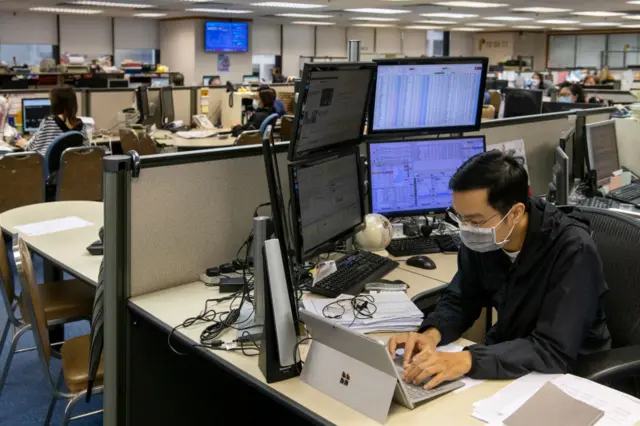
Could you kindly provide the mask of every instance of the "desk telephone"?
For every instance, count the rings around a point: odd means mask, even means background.
[[[192,120],[194,124],[195,124],[197,128],[205,130],[213,130],[216,128],[215,127],[206,115],[202,114],[198,114],[200,115],[194,115]]]

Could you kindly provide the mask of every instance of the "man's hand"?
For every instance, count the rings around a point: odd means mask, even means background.
[[[444,381],[454,380],[470,371],[472,366],[472,359],[470,351],[465,351],[454,353],[441,352],[433,351],[433,352],[419,355],[415,357],[411,364],[405,365],[404,374],[404,380],[419,385],[423,383],[427,378],[431,377],[430,381],[423,387],[426,389],[431,389],[437,386]]]
[[[404,356],[403,363],[405,367],[410,363],[411,359],[414,354],[425,354],[433,352],[441,339],[441,335],[437,329],[431,328],[422,333],[410,332],[398,334],[391,337],[388,342],[388,349],[392,358],[395,359],[396,355],[396,350],[399,348],[404,348]]]

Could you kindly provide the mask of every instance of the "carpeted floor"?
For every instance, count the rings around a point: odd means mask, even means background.
[[[15,354],[5,387],[0,395],[0,426],[42,426],[51,396],[45,381],[44,373],[38,361],[36,351]],[[65,339],[89,333],[89,323],[85,321],[65,325]],[[92,397],[90,404],[82,402],[77,404],[74,410],[74,414],[79,414],[102,408],[102,395]],[[103,424],[102,413],[70,422],[74,426],[97,426]],[[52,425],[61,425],[66,404],[65,400],[59,400],[52,421]],[[34,342],[32,333],[26,333],[21,340],[19,348],[34,347]],[[0,354],[0,375],[5,363],[10,343],[10,336],[6,342]],[[35,257],[34,264],[39,282],[42,282],[43,273],[42,262],[41,258]],[[53,359],[50,368],[56,379],[60,372],[60,360]],[[7,316],[4,308],[4,304],[0,304],[0,333],[6,322]],[[16,276],[15,283],[19,282]]]

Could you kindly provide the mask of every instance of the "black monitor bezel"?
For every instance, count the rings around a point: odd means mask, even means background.
[[[543,109],[544,97],[544,91],[540,89],[509,88],[505,88],[502,92],[504,96],[503,103],[504,101],[504,118],[516,118],[522,117],[542,114]],[[536,97],[535,101],[536,101],[539,107],[537,113],[518,116],[508,117],[506,114],[508,105],[507,98],[509,93],[515,93],[518,92],[526,92],[535,93]]]
[[[360,164],[359,147],[351,147],[340,152],[336,152],[328,156],[324,155],[311,158],[303,162],[297,162],[288,165],[288,174],[290,186],[291,202],[292,213],[291,218],[291,222],[293,230],[293,242],[295,250],[295,254],[298,262],[302,262],[328,250],[330,250],[334,243],[351,237],[361,230],[364,225],[364,217],[366,213],[364,198],[363,173]],[[300,202],[296,179],[293,172],[298,168],[312,166],[325,162],[352,155],[356,164],[360,194],[359,199],[362,216],[361,223],[351,228],[346,230],[317,246],[316,246],[305,252],[303,251],[302,230],[302,226],[300,218]]]
[[[385,130],[377,130],[373,129],[377,80],[377,71],[373,84],[369,105],[367,138],[405,136],[422,136],[426,135],[458,133],[476,131],[480,130],[488,65],[488,57],[432,57],[430,58],[412,58],[380,59],[374,60],[377,66],[381,66],[399,65],[403,66],[410,65],[437,65],[442,64],[447,65],[478,64],[482,64],[482,72],[480,80],[480,87],[477,106],[476,119],[474,125],[460,126],[448,126],[428,128],[395,129]]]
[[[354,63],[342,62],[336,62],[332,63],[305,63],[300,84],[300,90],[296,107],[288,153],[288,160],[294,162],[304,161],[315,156],[319,153],[330,155],[351,146],[357,146],[362,142],[364,129],[367,115],[367,108],[370,101],[376,75],[377,71],[377,65],[373,62],[358,62]],[[348,70],[359,71],[365,69],[371,69],[371,78],[363,107],[359,133],[357,138],[343,141],[335,142],[317,149],[299,152],[295,151],[300,134],[302,110],[305,104],[308,92],[307,87],[311,77],[311,73],[325,71],[344,71]]]
[[[368,163],[367,174],[367,181],[369,182],[367,194],[368,204],[368,212],[375,213],[373,209],[372,190],[372,184],[371,173],[372,169],[371,160],[371,145],[378,144],[416,142],[432,142],[449,140],[470,139],[482,139],[483,143],[483,152],[487,151],[486,139],[485,135],[475,135],[471,136],[454,136],[438,138],[395,140],[384,139],[367,141],[367,159]],[[378,213],[384,216],[390,218],[402,217],[420,215],[438,214],[446,212],[447,207],[426,210],[424,209]]]
[[[161,87],[159,92],[161,115],[161,121],[163,125],[165,125],[171,122],[175,121],[175,101],[173,95],[173,88],[169,86]],[[172,110],[172,116],[173,120],[168,120],[165,102],[165,93],[170,93],[173,112]]]
[[[602,108],[604,106],[600,104],[582,103],[568,103],[562,102],[544,101],[543,99],[542,106],[542,114],[549,114],[561,112],[567,112],[575,110],[590,109]],[[545,106],[553,107],[561,106],[557,111],[553,111],[545,112]]]

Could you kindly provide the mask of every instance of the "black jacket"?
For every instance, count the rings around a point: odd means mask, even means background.
[[[531,199],[528,206],[529,222],[524,244],[520,253],[513,264],[502,250],[480,254],[462,246],[458,259],[458,272],[431,314],[424,320],[421,330],[431,327],[437,328],[442,336],[442,345],[458,339],[478,318],[483,307],[490,304],[498,311],[498,321],[487,334],[485,345],[473,345],[467,348],[472,354],[472,368],[468,376],[479,379],[506,379],[519,377],[533,371],[545,373],[563,373],[569,371],[577,357],[610,348],[611,341],[604,313],[602,299],[607,290],[600,258],[588,227],[588,220],[577,213],[564,214],[552,205],[536,199]]]
[[[249,119],[244,125],[240,125],[236,126],[232,129],[232,134],[237,137],[243,132],[253,130],[259,130],[263,122],[271,115],[276,112],[271,108],[258,108],[254,112]]]

